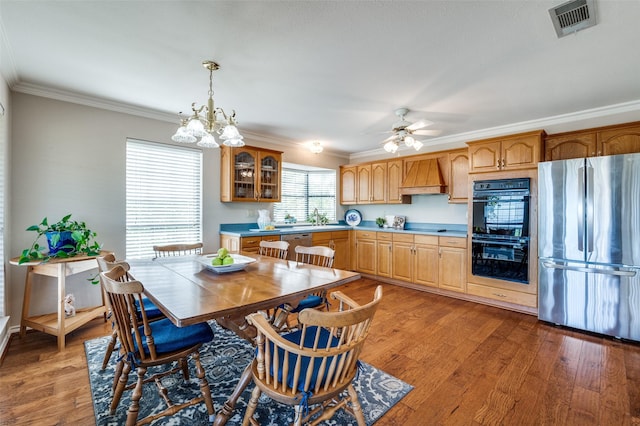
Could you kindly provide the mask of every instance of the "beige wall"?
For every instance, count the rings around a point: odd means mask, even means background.
[[[3,240],[4,251],[0,251],[0,256],[6,257],[9,252],[8,247],[10,231],[8,224],[8,201],[10,194],[8,188],[10,169],[9,155],[10,139],[11,96],[9,89],[1,74],[0,77],[0,102],[2,105],[0,108],[0,161],[2,165],[1,170],[4,170],[0,176],[0,209],[2,209],[2,221],[0,221],[0,236]],[[8,300],[7,291],[0,286],[0,319],[4,316],[8,314],[7,302]],[[0,327],[0,343],[3,341],[2,337],[3,327]],[[4,115],[2,115],[2,107],[4,108]],[[7,269],[6,262],[4,264],[5,270]],[[0,320],[0,326],[3,322]]]
[[[6,258],[13,257],[32,244],[34,233],[24,231],[28,226],[39,223],[45,216],[55,221],[70,212],[75,219],[86,221],[105,248],[114,251],[122,258],[125,252],[125,168],[126,138],[133,138],[171,144],[170,137],[175,131],[176,124],[19,93],[13,93],[12,118],[12,141],[10,190],[13,195],[10,201],[10,221],[7,226],[13,231],[8,239]],[[218,232],[220,223],[254,222],[258,215],[249,217],[247,213],[265,207],[256,203],[238,203],[228,204],[219,202],[219,149],[205,149],[203,160],[203,227],[205,251],[217,250],[219,243]],[[347,158],[330,155],[315,155],[294,145],[273,145],[271,140],[246,137],[247,144],[266,147],[284,151],[284,161],[337,169],[339,165],[347,162]],[[12,325],[19,324],[26,267],[8,266],[8,309]],[[100,294],[86,280],[93,272],[71,277],[68,281],[67,292],[74,292],[78,306],[92,304]],[[47,278],[34,282],[39,296],[35,302],[31,314],[50,311],[55,299],[55,283]]]

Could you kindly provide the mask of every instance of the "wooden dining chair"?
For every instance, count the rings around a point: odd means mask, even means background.
[[[358,397],[352,382],[357,373],[360,355],[371,326],[372,320],[382,296],[382,286],[377,286],[372,301],[362,306],[338,290],[329,296],[340,302],[339,311],[325,312],[307,308],[299,314],[300,327],[297,331],[280,335],[260,313],[251,314],[246,318],[257,330],[257,353],[250,367],[255,385],[244,416],[243,425],[258,424],[253,416],[262,393],[281,403],[295,407],[295,425],[308,424],[315,425],[332,417],[340,407],[352,414],[360,426],[366,425]]]
[[[278,258],[279,259],[286,259],[288,255],[289,242],[285,241],[260,241],[258,254],[261,255]]]
[[[329,304],[326,294],[326,290],[322,290],[310,294],[303,299],[294,307],[287,304],[280,306],[278,310],[274,315],[273,324],[282,331],[290,330],[293,327],[295,314],[307,308],[325,309],[328,310]],[[296,254],[296,263],[302,263],[325,267],[332,267],[335,253],[333,249],[323,246],[296,246],[294,250]]]
[[[202,241],[197,243],[187,244],[178,244],[158,245],[154,245],[153,248],[155,254],[155,258],[163,257],[178,256],[189,255],[202,254],[203,245]]]
[[[199,350],[203,343],[212,342],[214,335],[212,329],[206,322],[184,327],[177,327],[167,318],[153,322],[149,321],[142,300],[143,285],[128,274],[128,268],[123,265],[118,265],[108,271],[100,274],[119,332],[121,358],[125,364],[115,390],[110,407],[111,415],[115,412],[125,389],[134,388],[131,399],[131,403],[127,413],[126,426],[149,423],[158,418],[174,414],[184,408],[205,402],[211,423],[215,415],[210,389],[200,359]],[[168,375],[181,371],[186,383],[189,383],[188,359],[193,360],[201,392],[201,396],[174,404],[170,399],[160,379]],[[166,401],[167,407],[161,412],[138,421],[138,415],[144,384],[152,381],[156,383],[161,400]],[[148,368],[153,366],[165,367],[148,378],[145,377]],[[137,381],[127,386],[129,373],[133,368],[137,373]]]
[[[105,292],[105,299],[107,303],[107,308],[111,313],[109,314],[112,319],[112,327],[113,331],[104,356],[102,366],[102,371],[106,368],[114,349],[118,339],[118,332],[109,302],[109,300]],[[112,269],[116,266],[121,265],[128,271],[128,263],[121,261],[117,261],[115,256],[113,253],[109,253],[102,256],[96,257],[99,273],[108,271]],[[150,320],[154,320],[164,318],[164,314],[147,298],[143,296],[143,303],[147,316]],[[114,390],[115,388],[116,381],[122,369],[122,364],[120,361],[116,369],[116,373],[114,377]],[[102,289],[105,290],[101,280]]]

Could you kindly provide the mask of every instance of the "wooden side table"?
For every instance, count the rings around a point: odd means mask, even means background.
[[[98,306],[76,310],[76,315],[72,317],[65,317],[64,301],[66,277],[92,269],[97,268],[96,256],[79,255],[70,258],[62,259],[52,259],[46,263],[34,262],[23,263],[19,266],[28,266],[28,271],[26,276],[20,328],[20,337],[24,336],[28,327],[56,336],[58,343],[58,350],[65,350],[65,336],[91,320],[102,315],[106,318],[106,310],[104,294],[101,290],[102,304]],[[29,316],[33,278],[35,274],[57,278],[57,312],[33,316]],[[18,265],[19,256],[10,260],[11,264]]]

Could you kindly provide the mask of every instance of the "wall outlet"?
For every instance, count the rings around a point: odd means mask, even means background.
[[[247,217],[255,217],[257,214],[255,210],[249,209],[247,211]]]

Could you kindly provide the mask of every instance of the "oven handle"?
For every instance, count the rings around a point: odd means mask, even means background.
[[[524,245],[522,246],[528,245],[528,241],[524,242],[503,241],[489,240],[484,240],[472,239],[472,243],[495,244],[493,245],[509,245],[513,246],[520,245]]]
[[[636,275],[637,271],[635,270],[628,271],[620,270],[603,269],[583,267],[566,265],[547,261],[543,261],[542,264],[544,267],[552,269],[560,269],[580,272],[593,273],[608,275],[621,276],[632,277]]]

